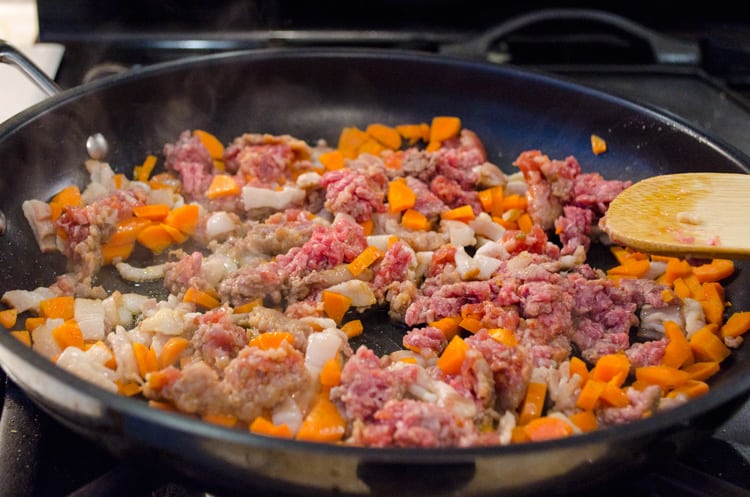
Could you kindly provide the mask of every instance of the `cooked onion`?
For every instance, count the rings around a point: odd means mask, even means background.
[[[161,279],[164,277],[165,264],[154,265],[141,268],[133,266],[128,263],[122,262],[116,264],[116,268],[123,279],[134,282],[142,282],[153,281]]]

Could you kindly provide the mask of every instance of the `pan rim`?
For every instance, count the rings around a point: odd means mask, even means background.
[[[0,333],[0,347],[23,360],[50,377],[60,380],[109,407],[149,423],[189,434],[198,434],[221,442],[236,443],[250,447],[268,447],[361,456],[371,460],[397,460],[425,462],[456,459],[460,460],[498,454],[517,454],[629,439],[670,429],[697,416],[750,393],[750,374],[735,383],[711,390],[707,395],[650,418],[563,439],[527,444],[500,446],[428,449],[412,448],[387,448],[381,449],[333,444],[323,444],[270,438],[214,425],[180,415],[164,412],[148,407],[145,402],[110,393],[93,385],[62,369],[25,347],[7,333]],[[404,62],[446,65],[457,69],[490,70],[502,76],[525,79],[544,85],[549,85],[611,102],[645,114],[690,136],[740,164],[749,164],[750,160],[743,153],[713,137],[662,111],[598,90],[531,70],[467,60],[406,50],[340,48],[310,49],[293,49],[276,48],[233,51],[218,54],[198,56],[136,68],[129,72],[65,90],[15,115],[0,125],[0,145],[9,136],[45,113],[87,94],[201,63],[216,63],[279,58],[357,57],[361,59],[389,57]]]

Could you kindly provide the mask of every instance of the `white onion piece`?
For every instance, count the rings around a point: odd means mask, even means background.
[[[484,237],[490,240],[496,241],[500,239],[505,232],[505,228],[492,220],[491,216],[483,211],[473,220],[467,224],[473,229],[475,233]]]
[[[317,330],[322,330],[328,328],[336,328],[336,322],[330,318],[310,316],[304,316],[298,319],[301,321],[310,325]]]
[[[371,235],[366,237],[367,243],[370,246],[372,246],[378,249],[382,252],[386,252],[388,248],[388,243],[392,235],[388,234],[382,234],[380,235]]]
[[[101,300],[82,298],[76,298],[74,302],[74,317],[82,333],[84,340],[102,340],[105,336],[105,310],[103,302]]]
[[[487,280],[491,278],[492,274],[499,268],[502,263],[500,260],[490,257],[482,255],[475,255],[473,258],[475,265],[479,272],[476,278],[480,280]]]
[[[461,221],[449,220],[441,220],[441,231],[444,233],[448,233],[451,244],[457,246],[463,246],[461,247],[470,246],[476,244],[475,232],[469,225]]]
[[[477,249],[474,255],[480,255],[494,258],[502,261],[508,259],[509,255],[507,251],[503,245],[499,243],[495,242],[487,242]]]
[[[702,306],[700,302],[691,298],[682,298],[681,312],[684,318],[685,324],[685,331],[688,338],[692,337],[692,335],[706,324],[706,317]]]
[[[299,175],[296,181],[296,185],[300,188],[310,188],[319,186],[319,181],[321,177],[317,172],[307,172]]]
[[[424,277],[427,272],[432,261],[434,251],[421,251],[415,253],[416,262],[415,275],[415,280],[419,281]]]
[[[227,235],[232,233],[236,227],[235,221],[231,215],[224,211],[217,211],[209,216],[206,222],[206,226],[205,230],[207,238],[211,240],[216,239],[222,236]]]
[[[216,253],[204,258],[202,264],[202,271],[206,280],[211,286],[215,286],[228,275],[238,270],[238,265],[232,258],[225,254]]]
[[[153,189],[149,192],[148,204],[163,204],[167,205],[171,208],[176,207],[175,203],[177,199],[177,196],[171,188],[159,188]]]
[[[454,257],[456,266],[456,270],[459,274],[463,280],[474,279],[474,278],[478,271],[478,269],[474,261],[466,252],[463,246],[457,246]]]
[[[123,279],[134,282],[145,282],[158,280],[164,277],[165,264],[161,264],[144,267],[137,267],[124,262],[121,262],[114,265]]]
[[[145,304],[150,300],[154,300],[149,297],[135,293],[126,293],[122,295],[122,305],[129,311],[133,314],[137,314],[143,312]]]
[[[52,290],[46,287],[40,287],[32,291],[24,290],[11,290],[4,293],[1,301],[10,307],[17,309],[19,313],[31,310],[38,314],[41,311],[39,305],[41,301],[57,296]]]
[[[61,348],[54,337],[52,331],[63,324],[64,320],[60,318],[49,318],[42,324],[34,329],[31,333],[32,345],[32,349],[45,357],[49,358],[53,357],[61,352]]]
[[[326,290],[349,297],[352,301],[352,307],[360,307],[374,305],[377,300],[370,286],[365,282],[361,280],[351,280],[331,286]]]
[[[33,232],[36,241],[39,248],[42,252],[49,252],[57,250],[57,243],[56,228],[51,219],[51,209],[49,204],[35,199],[27,200],[22,203],[22,211]]]
[[[287,425],[293,433],[297,432],[301,426],[303,419],[302,413],[296,402],[291,398],[286,398],[280,405],[276,406],[271,415],[271,419],[274,425]]]
[[[184,325],[183,314],[173,309],[165,308],[161,308],[153,315],[142,320],[139,327],[141,331],[157,333],[174,336],[182,334],[184,330]]]
[[[342,346],[343,341],[336,329],[327,329],[320,332],[313,333],[308,337],[305,355],[305,366],[313,377],[317,379],[325,363],[336,355]]]
[[[242,189],[242,199],[246,210],[261,208],[272,208],[277,210],[281,210],[304,201],[306,195],[305,191],[299,188],[284,188],[280,191],[246,185]]]
[[[122,326],[117,326],[114,332],[110,333],[107,337],[111,348],[114,354],[117,366],[117,371],[119,378],[125,381],[141,381],[142,379],[140,375],[131,340],[126,331]]]
[[[57,365],[79,377],[113,393],[117,393],[116,376],[116,372],[103,365],[108,358],[103,359],[97,348],[107,348],[103,345],[97,346],[95,345],[85,352],[78,348],[74,347],[68,347],[61,352],[56,363]]]

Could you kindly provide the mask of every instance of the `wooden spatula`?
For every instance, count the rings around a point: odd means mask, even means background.
[[[734,173],[679,173],[652,177],[636,183],[619,194],[612,202],[600,225],[614,242],[645,252],[681,256],[740,259],[750,257],[750,174]]]

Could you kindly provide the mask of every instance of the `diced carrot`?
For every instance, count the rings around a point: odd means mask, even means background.
[[[317,157],[326,170],[331,171],[341,169],[345,167],[345,160],[346,158],[341,150],[331,150],[333,151],[323,152]]]
[[[27,317],[25,321],[25,330],[32,331],[45,322],[47,318],[45,317]]]
[[[188,289],[183,297],[183,301],[201,306],[207,309],[212,309],[220,306],[221,302],[215,297],[204,291],[198,290],[193,287],[188,288]]]
[[[387,149],[380,142],[372,138],[367,138],[369,139],[361,144],[357,150],[357,154],[362,154],[366,153],[374,155],[379,155],[382,151]]]
[[[724,315],[725,305],[723,296],[724,294],[723,289],[719,282],[708,282],[703,283],[704,297],[700,302],[704,312],[707,322],[721,325],[724,319]]]
[[[590,137],[592,151],[595,155],[599,155],[607,151],[607,144],[605,140],[596,134],[592,134]]]
[[[462,319],[460,316],[448,316],[435,321],[429,322],[428,325],[432,327],[436,328],[442,331],[448,341],[459,332],[459,324]]]
[[[135,382],[123,382],[119,379],[115,381],[117,387],[118,393],[125,396],[130,397],[134,396],[138,394],[142,391],[141,385]]]
[[[27,330],[15,330],[10,332],[10,334],[23,343],[27,346],[31,348],[31,333]]]
[[[668,341],[661,363],[675,368],[679,368],[686,364],[693,363],[693,355],[691,347],[685,334],[677,323],[673,321],[664,321],[665,335]]]
[[[680,277],[675,279],[673,283],[674,293],[682,299],[688,298],[692,298],[692,293],[690,289],[687,285],[684,279]]]
[[[70,296],[60,296],[40,301],[40,316],[47,318],[59,318],[65,320],[69,320],[73,318],[74,314],[74,297]]]
[[[364,331],[363,325],[361,320],[351,320],[341,326],[341,330],[346,334],[348,338],[352,338],[361,335]]]
[[[570,421],[578,427],[581,431],[585,433],[593,431],[598,428],[598,421],[596,415],[591,411],[580,411],[569,416]]]
[[[533,221],[530,215],[526,213],[521,214],[516,221],[519,227],[519,229],[525,233],[530,233],[534,225]]]
[[[530,439],[526,433],[523,426],[517,426],[514,426],[511,432],[511,443],[513,444],[526,443],[530,441]]]
[[[237,426],[238,418],[235,416],[230,414],[216,413],[206,413],[201,416],[202,420],[209,423],[230,428]]]
[[[434,116],[430,126],[429,142],[441,142],[458,136],[462,123],[460,118],[452,116]]]
[[[107,241],[105,245],[113,246],[126,245],[131,244],[135,242],[139,233],[146,227],[151,225],[152,221],[150,219],[143,217],[129,217],[117,223],[115,232]]]
[[[489,335],[494,339],[499,342],[506,346],[513,347],[518,345],[518,341],[515,335],[512,331],[505,328],[495,328],[488,330]]]
[[[581,390],[576,401],[576,406],[584,410],[593,410],[606,387],[606,382],[594,379],[590,377]]]
[[[374,227],[374,223],[372,219],[367,219],[358,223],[363,229],[364,235],[367,236],[371,235],[373,231]]]
[[[164,220],[164,223],[171,226],[188,235],[192,234],[195,230],[198,223],[200,212],[200,207],[195,204],[186,204],[172,209]]]
[[[373,123],[368,125],[365,132],[384,146],[389,149],[396,150],[400,148],[402,144],[402,139],[400,134],[395,128],[378,123]]]
[[[326,290],[322,290],[322,299],[324,312],[338,324],[342,321],[344,316],[351,306],[352,302],[351,298],[345,295]]]
[[[149,407],[166,411],[176,412],[177,410],[173,405],[167,402],[153,400],[149,400],[148,405]]]
[[[545,401],[546,397],[547,387],[546,383],[536,382],[533,381],[528,384],[526,392],[520,408],[520,412],[518,420],[518,424],[525,425],[531,421],[540,417],[543,411]]]
[[[259,306],[263,303],[261,298],[256,298],[233,308],[233,312],[236,314],[247,313],[251,311],[255,308]]]
[[[667,262],[667,266],[663,275],[666,284],[671,286],[676,278],[687,276],[692,273],[692,267],[687,261],[676,258],[669,258]]]
[[[600,399],[612,406],[617,407],[624,407],[628,405],[629,401],[624,390],[617,385],[612,381],[605,383],[605,387],[600,396]]]
[[[567,422],[556,417],[547,416],[534,419],[523,427],[526,434],[531,441],[540,441],[556,439],[566,437],[573,434],[573,427]]]
[[[18,315],[17,309],[11,307],[7,309],[0,311],[0,325],[8,329],[10,329],[14,327],[16,323]]]
[[[585,384],[588,379],[589,375],[588,367],[584,361],[578,357],[572,356],[569,362],[569,375],[578,374],[582,380],[581,385]]]
[[[488,188],[478,192],[478,197],[483,210],[488,213],[492,212],[493,201],[492,194],[492,190]]]
[[[740,336],[750,330],[750,311],[746,311],[742,312],[737,312],[733,313],[721,327],[720,332],[721,337],[735,337]]]
[[[318,442],[335,442],[341,440],[346,430],[346,422],[339,412],[335,404],[325,394],[320,394],[309,413],[305,417],[296,437],[299,440]]]
[[[503,212],[512,209],[526,210],[528,204],[528,200],[524,195],[516,194],[511,194],[503,197],[501,204],[501,208]]]
[[[320,373],[320,382],[323,387],[333,387],[339,385],[341,380],[341,365],[338,357],[333,357],[325,362]]]
[[[176,228],[168,224],[164,223],[159,223],[162,227],[170,236],[173,242],[179,244],[183,243],[189,239],[188,235],[187,235]]]
[[[472,333],[476,333],[484,327],[481,320],[471,316],[466,316],[468,317],[463,317],[459,323],[459,327],[464,329]]]
[[[162,252],[172,245],[173,240],[168,231],[160,223],[150,225],[143,229],[137,236],[137,240],[140,244],[157,254]]]
[[[420,212],[414,209],[408,209],[402,214],[401,224],[406,228],[412,230],[429,231],[431,227],[430,221]]]
[[[703,395],[709,391],[709,384],[699,380],[689,379],[683,384],[672,389],[667,395],[667,397],[674,397],[678,395],[683,394],[690,398],[694,398]]]
[[[467,204],[440,213],[441,219],[448,220],[455,220],[467,222],[475,219],[475,215],[472,207]]]
[[[123,261],[128,259],[132,253],[135,247],[135,243],[123,244],[112,244],[108,243],[101,246],[102,261],[103,265],[109,265],[117,261]]]
[[[696,361],[708,361],[720,363],[732,353],[717,334],[719,328],[714,324],[708,324],[692,334],[689,341],[691,347]]]
[[[689,289],[691,294],[691,298],[698,300],[701,300],[705,298],[704,291],[702,284],[697,277],[694,272],[681,278],[685,284]]]
[[[133,342],[132,346],[138,367],[140,376],[146,379],[147,374],[159,369],[158,359],[155,350],[139,342]]]
[[[157,157],[154,155],[148,155],[142,164],[134,167],[133,176],[134,180],[142,182],[148,182],[150,176],[154,169],[157,162]]]
[[[368,246],[346,266],[351,273],[351,274],[356,277],[373,264],[384,255],[381,250],[374,246]]]
[[[62,350],[70,346],[83,349],[84,345],[84,340],[83,335],[78,325],[74,320],[71,319],[66,321],[61,325],[52,330],[52,335],[55,340]]]
[[[693,267],[692,269],[693,273],[701,283],[708,282],[717,282],[727,278],[733,274],[735,270],[735,266],[733,261],[728,259],[713,259],[708,263]]]
[[[175,336],[168,339],[163,346],[159,356],[159,367],[162,369],[172,365],[177,362],[182,354],[190,346],[190,341],[183,337]]]
[[[413,208],[416,202],[416,194],[408,185],[403,177],[399,177],[389,182],[387,193],[387,199],[390,213],[401,212]]]
[[[215,174],[205,194],[208,199],[214,199],[239,195],[240,191],[240,187],[236,180],[231,176],[227,174]]]
[[[646,259],[643,260],[631,259],[622,264],[612,268],[607,271],[608,276],[624,276],[638,278],[643,277],[648,271],[650,267],[650,261]]]
[[[152,221],[163,221],[170,212],[170,207],[165,204],[148,204],[146,205],[137,206],[133,208],[133,213],[136,217],[148,219]]]
[[[281,347],[283,342],[290,344],[294,344],[294,336],[292,333],[283,331],[270,331],[261,333],[251,339],[248,344],[250,346],[257,347],[264,350]]]
[[[263,435],[281,438],[292,438],[293,434],[290,428],[287,424],[276,425],[271,421],[259,415],[249,426],[249,430],[253,433],[259,435]]]
[[[338,146],[338,150],[347,158],[353,158],[358,155],[361,145],[370,139],[369,135],[364,131],[356,127],[344,127],[339,135]]]
[[[713,361],[701,361],[683,367],[682,370],[689,374],[691,380],[696,380],[703,381],[720,371],[720,366],[719,362]]]
[[[605,382],[613,381],[617,386],[621,386],[625,381],[630,371],[631,364],[625,353],[613,353],[601,356],[597,361],[590,373],[590,378]]]
[[[449,342],[438,359],[437,365],[445,374],[457,374],[460,372],[462,364],[465,358],[465,354],[469,347],[459,335],[455,335]]]
[[[654,365],[652,366],[645,366],[636,368],[635,373],[637,380],[653,385],[659,385],[664,392],[681,385],[689,380],[689,373],[676,368],[664,365]]]
[[[83,206],[83,202],[80,190],[77,185],[71,185],[64,188],[53,197],[50,203],[54,203],[64,207],[79,207]]]
[[[426,123],[421,123],[419,124],[407,124],[397,125],[395,128],[398,133],[412,145],[421,140],[425,142],[429,140],[429,125]]]
[[[208,151],[212,159],[216,159],[218,160],[223,159],[224,150],[224,146],[220,140],[213,134],[201,129],[193,129],[193,135],[198,137],[203,145]]]

